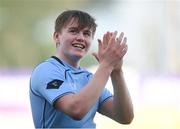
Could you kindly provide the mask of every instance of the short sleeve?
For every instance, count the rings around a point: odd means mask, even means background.
[[[100,97],[99,101],[99,105],[100,105],[104,102],[109,98],[113,96],[111,92],[106,88],[105,87]]]
[[[46,87],[48,87],[47,83],[50,83],[55,80],[51,80],[51,81],[46,83],[43,88],[42,86],[39,91],[40,91],[44,98],[46,98],[47,101],[52,104],[54,103],[54,101],[63,96],[67,94],[74,93],[74,90],[73,89],[68,82],[64,80],[61,85],[60,84],[58,88],[53,88],[49,89]],[[59,80],[57,81],[61,81],[63,80]],[[56,81],[58,80],[56,79],[55,79]]]
[[[74,93],[74,90],[70,83],[66,80],[65,75],[65,69],[60,67],[55,66],[55,65],[48,62],[46,62],[37,67],[33,73],[31,80],[32,89],[34,90],[37,95],[41,97],[46,99],[49,103],[53,105],[54,101],[60,97],[61,97],[66,94],[73,93]]]

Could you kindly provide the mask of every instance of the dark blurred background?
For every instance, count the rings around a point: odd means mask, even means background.
[[[102,34],[108,30],[115,31],[113,30],[124,31],[128,38],[129,52],[126,64],[131,65],[142,72],[146,72],[180,73],[180,58],[178,58],[180,54],[179,34],[180,30],[179,1],[161,0],[159,1],[151,0],[144,1],[138,0],[69,0],[0,0],[0,69],[17,68],[32,68],[36,64],[52,55],[56,49],[52,39],[52,34],[54,30],[54,22],[56,17],[63,11],[69,9],[80,9],[88,12],[96,18],[98,25],[96,36],[98,38],[102,37]],[[97,63],[89,55],[80,63],[84,66],[92,65]],[[96,50],[96,40],[95,38],[92,50]]]

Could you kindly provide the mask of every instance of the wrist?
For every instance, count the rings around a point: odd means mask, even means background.
[[[119,75],[123,74],[123,70],[120,68],[118,69],[113,69],[111,73],[111,76],[114,75],[120,74]]]
[[[110,75],[112,71],[113,71],[114,67],[109,65],[104,64],[100,64],[99,67],[101,69],[104,71],[107,71]]]
[[[117,73],[121,72],[119,73],[123,72],[122,68],[115,68],[111,71],[114,72],[119,72]]]

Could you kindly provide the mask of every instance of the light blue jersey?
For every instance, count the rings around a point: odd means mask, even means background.
[[[53,103],[59,98],[67,94],[74,94],[79,92],[89,81],[92,77],[92,73],[91,73],[84,69],[80,68],[75,68],[71,66],[70,65],[54,56],[52,56],[52,57],[38,65],[34,70],[31,77],[30,84],[30,99],[33,118],[34,124],[36,128],[95,128],[96,126],[93,120],[94,117],[96,112],[102,103],[110,97],[113,95],[106,89],[104,89],[100,97],[95,104],[83,118],[83,119],[79,120],[75,120],[69,116],[58,110],[54,108]]]

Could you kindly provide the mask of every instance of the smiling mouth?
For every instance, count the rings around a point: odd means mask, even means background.
[[[72,46],[77,48],[84,49],[86,47],[82,44],[76,43],[74,44],[72,44]]]

